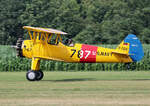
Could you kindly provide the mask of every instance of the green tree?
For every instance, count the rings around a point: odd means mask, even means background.
[[[83,28],[84,30],[84,21],[83,21],[81,16],[80,15],[80,6],[81,5],[77,4],[76,0],[64,0],[64,1],[60,7],[60,9],[58,10],[60,10],[58,15],[54,22],[55,23],[59,22],[57,23],[59,23],[58,27],[63,30],[67,32],[68,32],[69,35],[67,36],[70,38],[75,37],[78,33],[82,31]]]
[[[88,43],[92,44],[101,43],[120,43],[120,39],[124,39],[125,36],[130,33],[136,34],[141,39],[143,43],[150,43],[149,37],[149,33],[148,29],[150,29],[150,0],[95,0],[89,1],[91,0],[4,0],[0,2],[0,44],[15,44],[18,37],[22,37],[24,33],[22,26],[27,25],[43,27],[49,27],[59,29],[68,33],[68,37],[77,40],[77,42]]]
[[[0,14],[1,12],[0,17],[0,22],[1,20],[0,27],[0,36],[2,40],[0,40],[0,44],[15,44],[15,42],[18,37],[23,35],[23,32],[21,26],[22,28],[22,24],[18,19],[18,18],[23,12],[25,8],[24,2],[26,1],[24,0],[6,0],[4,1],[0,1],[0,11],[1,9]]]

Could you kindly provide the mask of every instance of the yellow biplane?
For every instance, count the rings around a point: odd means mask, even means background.
[[[31,70],[27,71],[26,78],[30,81],[38,81],[42,79],[43,77],[43,73],[40,69],[40,61],[41,59],[52,60],[68,62],[77,63],[128,63],[140,61],[143,57],[144,55],[142,46],[140,42],[136,36],[132,34],[129,34],[121,43],[116,49],[112,49],[94,46],[92,45],[83,44],[75,43],[70,39],[67,39],[64,43],[62,38],[68,33],[66,33],[58,30],[47,28],[43,28],[27,26],[22,27],[27,30],[30,37],[30,40],[22,40],[20,37],[17,41],[16,47],[18,56],[23,57],[31,58],[32,60]]]

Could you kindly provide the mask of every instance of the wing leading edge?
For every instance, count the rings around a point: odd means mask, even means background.
[[[35,27],[28,26],[24,26],[23,28],[31,31],[40,32],[53,33],[57,34],[66,35],[68,33],[64,32],[63,32],[59,30],[49,28],[45,28]]]

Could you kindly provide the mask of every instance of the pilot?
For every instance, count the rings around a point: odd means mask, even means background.
[[[74,46],[73,41],[72,39],[68,39],[68,46]]]
[[[64,44],[70,46],[74,46],[73,41],[72,39],[67,39]]]

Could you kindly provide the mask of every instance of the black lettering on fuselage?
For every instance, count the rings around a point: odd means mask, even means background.
[[[112,52],[99,52],[98,50],[97,55],[100,56],[112,56]]]

